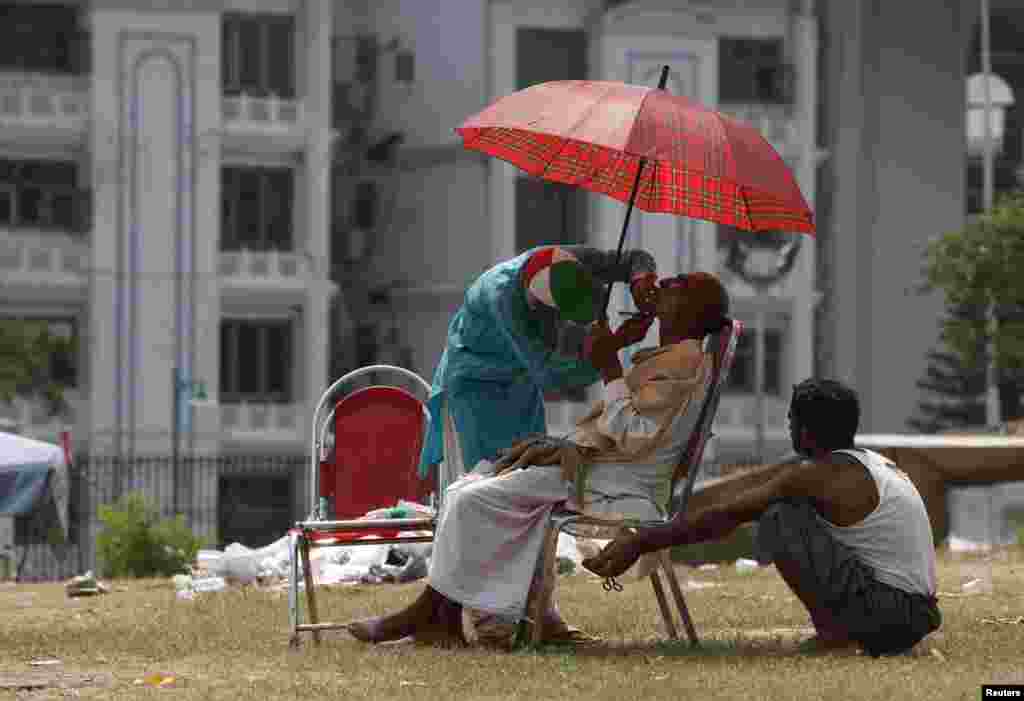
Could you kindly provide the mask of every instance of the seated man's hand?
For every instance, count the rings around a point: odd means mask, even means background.
[[[618,536],[604,547],[600,553],[593,557],[584,559],[581,564],[590,571],[602,577],[618,577],[634,565],[642,554],[640,550],[638,537],[635,532],[627,532]]]
[[[588,330],[588,334],[584,344],[584,357],[599,371],[619,365],[618,352],[623,347],[621,338],[612,333],[606,319],[592,323]]]
[[[526,468],[532,465],[551,465],[560,461],[559,445],[542,438],[520,441],[504,452],[495,464],[496,474],[500,475],[513,470]]]
[[[655,320],[655,316],[637,316],[629,318],[622,323],[614,334],[620,341],[622,348],[633,345],[643,340]]]

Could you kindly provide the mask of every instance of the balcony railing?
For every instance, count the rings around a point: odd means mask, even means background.
[[[244,94],[222,97],[223,118],[226,126],[232,128],[289,130],[297,126],[301,118],[301,101],[294,99],[287,99],[272,95],[267,97],[253,96]]]
[[[61,127],[76,130],[84,128],[90,111],[88,90],[71,87],[78,81],[55,78],[42,77],[36,81],[0,80],[0,124],[17,124],[29,126]]]
[[[221,427],[223,431],[235,434],[255,434],[273,438],[300,439],[302,404],[259,403],[249,402],[227,403],[220,403]]]
[[[49,279],[54,277],[73,278],[77,279],[86,274],[89,265],[90,249],[86,242],[65,236],[49,234],[16,234],[3,237],[0,241],[0,276],[5,277],[24,276],[36,279],[40,278]]]
[[[224,251],[220,252],[219,273],[222,277],[272,281],[291,280],[299,281],[304,278],[308,269],[308,263],[305,255],[275,250],[261,251],[242,249],[237,251]]]

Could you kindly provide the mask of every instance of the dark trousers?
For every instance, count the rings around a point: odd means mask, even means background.
[[[852,638],[872,656],[897,654],[908,650],[941,625],[942,618],[935,597],[909,593],[877,580],[873,569],[861,561],[850,548],[836,540],[819,519],[812,504],[803,500],[784,500],[771,505],[762,516],[758,525],[758,546],[761,552],[775,561],[784,560],[796,565],[800,572],[801,580],[819,603],[827,609]]]

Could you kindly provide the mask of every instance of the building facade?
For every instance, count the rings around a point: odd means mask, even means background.
[[[366,264],[381,280],[393,280],[387,309],[416,370],[429,377],[443,346],[445,328],[467,282],[493,262],[541,242],[572,241],[614,246],[625,208],[605,198],[534,181],[505,163],[462,150],[452,129],[496,98],[539,81],[578,78],[621,80],[654,86],[663,63],[671,67],[669,88],[755,123],[786,159],[817,216],[818,236],[744,236],[703,223],[635,212],[628,242],[653,250],[664,273],[708,269],[725,279],[748,330],[716,423],[717,446],[730,455],[769,454],[788,446],[785,419],[791,385],[812,374],[837,377],[855,386],[862,396],[864,432],[903,432],[916,409],[929,351],[938,346],[942,296],[919,293],[921,258],[928,239],[962,225],[968,212],[965,125],[965,71],[980,8],[975,0],[929,0],[927,32],[907,33],[921,7],[864,0],[636,0],[632,2],[497,0],[457,3],[386,0],[364,4],[365,31],[415,47],[417,69],[414,84],[398,84],[383,69],[379,75],[379,131],[405,133],[395,171],[397,216],[377,231],[377,256]],[[555,430],[567,429],[583,404],[552,397],[549,421]],[[628,304],[624,291],[613,299],[612,317]]]
[[[442,349],[447,325],[468,282],[493,263],[539,243],[572,242],[615,248],[626,208],[606,198],[534,180],[503,162],[463,150],[453,131],[463,120],[501,96],[545,80],[576,79],[618,80],[655,85],[662,65],[670,65],[668,91],[686,95],[757,124],[792,167],[806,199],[813,205],[825,152],[817,142],[819,24],[813,4],[771,0],[687,3],[646,0],[629,3],[564,0],[560,2],[422,2],[386,0],[363,5],[363,30],[415,49],[416,77],[411,85],[395,81],[386,62],[378,74],[378,134],[404,133],[393,176],[397,214],[369,234],[377,239],[376,254],[365,262],[378,280],[391,280],[387,308],[414,369],[429,378]],[[706,269],[720,275],[733,294],[735,315],[747,325],[732,383],[721,405],[717,430],[719,445],[748,453],[761,434],[763,451],[786,446],[785,418],[790,384],[814,373],[813,323],[818,299],[815,239],[805,236],[750,236],[702,222],[635,211],[627,245],[644,247],[656,256],[663,275]],[[586,406],[586,397],[549,396],[549,423],[554,431],[567,431]],[[623,287],[614,295],[610,312],[614,321],[630,303]]]
[[[41,402],[20,398],[0,406],[0,416],[22,434],[50,440],[69,429],[89,482],[77,498],[78,564],[90,568],[97,506],[130,490],[143,490],[165,512],[183,513],[194,530],[214,543],[264,529],[267,539],[305,510],[304,464],[289,458],[309,453],[308,417],[328,381],[329,310],[337,289],[329,270],[332,128],[330,123],[332,0],[95,1],[0,3],[0,317],[50,322],[52,329],[77,340],[77,352],[52,364],[67,384],[67,410],[53,417]],[[33,548],[29,571],[61,572],[46,549]],[[262,456],[259,462],[213,457]],[[103,459],[127,460],[124,469]],[[248,545],[266,544],[254,535]]]
[[[336,287],[328,276],[331,148],[329,93],[332,2],[95,2],[73,4],[5,3],[0,71],[0,155],[5,177],[1,187],[0,315],[52,321],[78,339],[68,414],[49,421],[39,406],[20,400],[4,409],[23,432],[50,439],[60,423],[72,429],[77,449],[100,455],[170,455],[176,436],[182,453],[241,452],[303,452],[307,441],[306,418],[327,381],[328,311]]]
[[[812,374],[838,376],[861,391],[865,432],[902,431],[914,410],[927,352],[937,344],[941,298],[914,291],[926,240],[961,225],[967,212],[965,78],[978,5],[974,0],[928,0],[928,32],[905,31],[920,21],[920,7],[874,0],[181,0],[94,0],[80,3],[5,3],[0,56],[0,315],[45,320],[79,339],[69,422],[80,449],[119,456],[169,452],[176,432],[184,453],[306,452],[312,406],[332,378],[367,361],[398,362],[430,378],[443,347],[447,326],[468,282],[496,261],[543,242],[581,242],[613,248],[626,208],[603,197],[537,182],[504,163],[463,149],[453,128],[502,95],[548,79],[603,79],[655,85],[662,64],[671,66],[668,88],[756,124],[789,164],[818,219],[818,237],[746,235],[701,222],[635,212],[627,242],[654,252],[664,275],[707,269],[723,278],[748,329],[715,425],[720,457],[775,453],[787,448],[786,409],[792,384]],[[2,410],[31,434],[50,439],[60,426],[20,399]],[[588,397],[550,396],[551,430],[567,431]],[[630,302],[621,288],[609,309],[614,321]],[[211,400],[191,402],[193,385]],[[176,420],[176,383],[185,386]]]

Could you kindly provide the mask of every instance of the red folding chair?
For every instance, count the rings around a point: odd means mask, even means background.
[[[432,387],[415,373],[397,366],[373,365],[350,372],[331,385],[322,396],[313,414],[313,447],[310,480],[311,514],[290,531],[290,569],[289,608],[292,646],[299,645],[301,632],[311,632],[315,642],[320,643],[319,631],[342,628],[345,624],[320,622],[310,552],[317,548],[431,542],[436,525],[434,517],[359,519],[369,511],[394,506],[400,499],[425,504],[440,499],[439,485],[418,475],[420,452],[430,417],[425,404]],[[384,374],[413,385],[416,394],[396,385],[373,385],[352,391],[355,381]],[[302,622],[297,590],[300,575],[304,583],[308,622]],[[328,451],[328,431],[333,428],[333,447]]]
[[[711,430],[723,388],[734,360],[739,337],[743,328],[743,323],[734,319],[729,325],[707,339],[707,348],[713,358],[712,376],[691,436],[672,477],[669,502],[665,509],[669,520],[678,512],[684,512],[698,475],[707,441],[713,434]],[[623,527],[653,525],[642,521],[606,519],[557,508],[552,514],[546,539],[540,554],[539,573],[529,594],[526,615],[517,634],[517,644],[539,644],[542,640],[541,622],[546,595],[554,584],[553,580],[558,537],[563,531],[591,537],[613,538]],[[673,613],[669,606],[659,574],[660,569],[668,580],[676,606],[691,644],[697,646],[699,642],[668,549],[651,554],[657,561],[649,576],[669,637],[678,639]],[[684,476],[686,480],[678,502],[674,497],[677,485]]]

